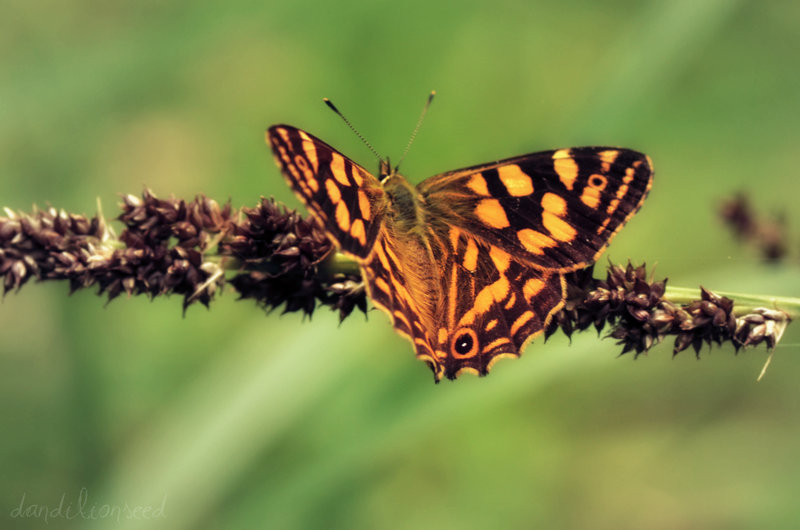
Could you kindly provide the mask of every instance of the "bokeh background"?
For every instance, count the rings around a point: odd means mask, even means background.
[[[735,355],[731,348],[714,349],[699,361],[688,351],[673,359],[667,343],[635,361],[593,333],[535,341],[520,360],[500,362],[488,378],[467,377],[437,385],[381,312],[353,316],[339,326],[336,314],[321,309],[311,320],[265,312],[228,291],[207,310],[193,306],[183,318],[180,299],[105,299],[58,284],[29,284],[0,304],[0,525],[4,528],[484,528],[795,528],[800,522],[800,394],[800,330],[791,325],[763,382],[755,381],[767,354],[761,349]],[[800,3],[729,0],[497,2],[458,1],[218,2],[4,0],[0,13],[0,204],[21,211],[47,203],[75,212],[117,214],[118,195],[150,187],[159,195],[191,198],[199,191],[240,208],[268,195],[297,207],[262,141],[265,127],[283,121],[309,130],[371,169],[377,163],[321,100],[330,97],[382,154],[399,157],[430,89],[439,94],[402,170],[414,182],[438,172],[541,149],[588,144],[620,144],[648,152],[656,163],[656,183],[644,207],[615,240],[606,255],[616,262],[645,261],[673,285],[786,296],[800,296],[798,185],[800,162]],[[795,258],[773,267],[734,241],[715,215],[721,198],[743,189],[762,213],[786,213]],[[16,507],[78,505],[83,494],[86,512],[106,505],[163,508],[159,518],[19,517]]]

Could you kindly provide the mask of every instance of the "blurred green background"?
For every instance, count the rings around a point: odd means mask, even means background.
[[[520,360],[500,362],[488,378],[465,377],[438,385],[380,311],[338,322],[336,315],[321,309],[312,320],[264,313],[229,290],[207,310],[193,306],[183,319],[180,299],[119,299],[108,305],[91,291],[68,295],[67,284],[29,284],[0,304],[0,411],[4,433],[0,449],[0,525],[4,528],[454,528],[794,528],[800,523],[799,394],[800,327],[791,326],[764,381],[754,382],[767,356],[762,348],[735,356],[731,348],[715,349],[698,363],[689,351],[672,360],[670,343],[635,361],[593,333],[535,341]],[[674,285],[800,297],[798,261],[770,268],[750,249],[737,245],[715,216],[720,199],[744,189],[762,212],[787,212],[797,258],[800,148],[800,2],[725,1],[393,2],[216,2],[4,0],[0,19],[0,205],[23,210],[48,203],[76,212],[94,213],[98,196],[108,217],[116,215],[118,195],[151,187],[159,196],[204,194],[250,207],[264,194],[298,207],[263,143],[263,129],[280,121],[308,129],[371,169],[376,161],[320,100],[331,97],[381,153],[398,158],[430,89],[439,93],[402,171],[414,182],[442,171],[541,149],[590,144],[624,145],[650,153],[657,171],[649,201],[608,249],[609,259],[652,263]],[[92,506],[164,507],[160,518],[140,519],[16,517],[17,507],[77,505],[83,490],[87,513]]]

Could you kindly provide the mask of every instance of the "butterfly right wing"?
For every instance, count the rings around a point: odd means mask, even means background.
[[[426,238],[433,253],[433,262],[442,267],[441,291],[447,306],[438,309],[438,326],[428,329],[433,353],[435,374],[453,378],[465,370],[484,376],[497,358],[519,355],[526,342],[542,333],[565,300],[564,273],[593,263],[613,236],[640,207],[653,181],[649,158],[632,150],[613,148],[577,148],[536,153],[439,175],[423,181],[418,187],[424,203]]]
[[[387,200],[379,181],[365,169],[349,159],[328,144],[306,132],[288,125],[274,125],[266,131],[266,140],[273,152],[274,157],[289,185],[310,211],[321,223],[327,234],[343,252],[362,260],[370,254],[381,225],[381,221],[387,206]]]
[[[538,268],[566,272],[583,268],[596,261],[613,237],[640,207],[651,187],[653,174],[650,159],[644,154],[627,149],[608,147],[586,147],[538,152],[492,163],[449,172],[429,178],[417,186],[429,209],[428,222],[441,222],[460,227],[487,243],[499,246],[515,258]]]

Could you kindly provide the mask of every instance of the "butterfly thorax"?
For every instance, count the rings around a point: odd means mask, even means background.
[[[420,229],[423,225],[424,219],[422,213],[422,208],[421,198],[416,188],[412,185],[401,175],[395,173],[387,176],[382,182],[382,186],[390,205],[387,212],[388,217],[387,221],[399,235],[422,235]]]

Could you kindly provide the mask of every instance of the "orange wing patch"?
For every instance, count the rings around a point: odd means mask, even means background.
[[[519,197],[530,195],[533,191],[533,186],[531,177],[524,173],[518,165],[514,164],[498,167],[498,172],[499,178],[504,185],[510,196]]]
[[[475,209],[475,216],[488,226],[494,228],[505,228],[510,226],[505,210],[497,199],[484,199],[480,201]]]
[[[572,190],[578,175],[578,166],[576,161],[570,157],[570,149],[562,149],[554,152],[552,156],[554,168],[560,180],[568,190]]]

